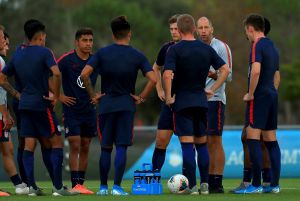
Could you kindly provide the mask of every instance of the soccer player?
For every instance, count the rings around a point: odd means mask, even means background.
[[[224,123],[225,115],[226,96],[225,92],[226,82],[215,92],[215,95],[208,100],[208,122],[207,133],[208,137],[207,139],[207,143],[209,154],[210,161],[209,168],[209,193],[224,193],[224,189],[222,185],[223,174],[224,170],[225,162],[225,155],[222,142],[222,135]],[[200,17],[197,22],[197,30],[200,40],[214,48],[217,53],[225,62],[229,66],[230,70],[229,76],[228,76],[226,81],[229,82],[232,80],[232,58],[230,49],[228,45],[222,41],[218,39],[213,36],[214,29],[211,21],[206,17]],[[211,67],[206,82],[206,87],[209,88],[213,85],[218,76],[218,71],[216,71]]]
[[[148,61],[144,55],[129,45],[131,37],[131,30],[130,25],[125,16],[115,17],[111,22],[111,28],[113,35],[114,44],[105,47],[98,50],[94,56],[90,59],[80,75],[93,103],[96,103],[100,97],[99,118],[99,126],[101,145],[101,154],[99,162],[101,185],[97,195],[108,195],[108,187],[107,183],[111,160],[111,154],[114,143],[116,145],[114,184],[111,191],[111,195],[128,195],[121,186],[121,183],[126,164],[126,157],[127,147],[133,144],[133,124],[135,109],[135,105],[144,102],[150,92],[154,87],[156,83],[156,77]],[[98,71],[101,78],[101,94],[95,94],[89,80],[90,75],[94,70]],[[139,69],[148,78],[148,82],[143,91],[137,96],[135,92],[135,85]]]
[[[58,65],[62,75],[62,86],[65,93],[60,95],[60,100],[63,104],[64,123],[65,129],[65,135],[68,139],[70,148],[69,155],[69,163],[71,174],[72,189],[79,191],[82,194],[91,194],[95,193],[88,189],[83,185],[85,178],[85,174],[88,163],[88,156],[90,143],[92,138],[97,135],[97,130],[96,109],[94,105],[90,103],[90,99],[86,91],[80,78],[80,73],[92,55],[93,39],[93,31],[89,28],[78,29],[75,35],[75,41],[76,49],[64,54],[58,61]],[[97,73],[94,71],[90,78],[91,78],[92,86],[94,87],[97,77]]]
[[[236,192],[234,191],[239,191],[248,187],[251,183],[252,175],[252,171],[250,158],[247,143],[247,137],[246,128],[244,127],[242,131],[241,140],[243,145],[244,157],[243,179],[239,186],[229,192],[234,193]],[[261,185],[265,186],[270,185],[271,179],[271,173],[270,162],[268,152],[263,140],[262,135],[261,138],[261,146],[263,154],[263,165],[262,174],[263,184]],[[264,16],[265,26],[264,35],[267,36],[270,31],[271,27],[270,21],[265,17]],[[280,82],[280,77],[279,68],[274,77],[274,84],[276,89],[278,89]]]
[[[205,130],[206,130],[207,108],[207,99],[212,97],[217,89],[224,83],[229,73],[229,66],[219,57],[214,49],[200,41],[195,39],[194,34],[196,27],[193,17],[187,14],[179,16],[177,20],[178,29],[181,36],[181,41],[171,47],[167,54],[165,65],[165,70],[163,76],[165,86],[166,104],[171,106],[174,113],[174,121],[175,129],[174,133],[178,136],[181,143],[183,162],[183,174],[189,179],[190,194],[199,194],[196,182],[196,164],[194,146],[197,152],[197,160],[201,178],[200,194],[209,194],[208,183],[209,157],[206,143],[207,141]],[[210,66],[219,71],[218,77],[215,83],[209,88],[205,89],[205,83],[209,72]]]
[[[25,138],[25,147],[23,153],[23,161],[27,178],[27,182],[30,196],[43,195],[42,190],[36,186],[34,175],[34,152],[36,145],[38,139],[41,145],[49,150],[46,165],[53,182],[53,195],[72,195],[62,184],[62,167],[63,153],[62,148],[57,148],[53,145],[57,139],[55,136],[56,131],[54,112],[49,109],[50,105],[50,100],[54,100],[59,97],[60,89],[60,73],[53,54],[49,49],[44,47],[46,38],[45,27],[42,23],[37,20],[28,20],[24,26],[25,35],[29,41],[28,45],[25,49],[18,48],[8,65],[5,67],[0,75],[0,85],[15,98],[19,99],[19,108],[21,119],[21,124],[20,135]],[[15,74],[16,82],[19,83],[22,90],[21,94],[11,86],[7,80],[7,76],[13,76]],[[48,83],[50,71],[53,74],[51,87],[54,94],[54,98],[49,98],[49,85]]]
[[[22,180],[17,172],[16,166],[14,161],[13,150],[12,138],[11,137],[10,130],[14,123],[14,122],[7,107],[7,97],[6,92],[1,86],[0,89],[0,116],[1,120],[0,127],[0,150],[1,150],[4,167],[5,170],[9,176],[16,189],[15,190],[16,194],[28,194],[29,190],[29,189],[26,184],[22,182]],[[4,47],[0,52],[0,70],[4,69],[5,63],[3,59],[3,58],[7,56],[7,52],[9,49],[9,37],[7,33],[5,31],[4,36],[6,43]]]
[[[20,136],[20,127],[21,122],[20,117],[20,113],[18,108],[19,104],[19,100],[15,98],[13,98],[13,104],[12,102],[13,108],[13,113],[14,111],[16,121],[14,122],[16,126],[18,136],[18,140],[17,159],[18,167],[20,175],[21,178],[23,182],[27,184],[27,179],[25,171],[25,169],[22,158],[23,158],[23,154],[25,145],[25,142],[24,137]],[[20,93],[21,91],[21,87],[19,82],[18,84],[18,80],[14,79],[15,83],[14,84],[15,89]],[[42,148],[42,153],[43,159],[46,159],[48,156],[49,151],[45,151],[47,150]],[[17,51],[21,50],[27,47],[27,44],[22,44],[16,48],[16,52]]]
[[[161,106],[161,110],[158,124],[158,128],[156,136],[156,145],[155,149],[153,153],[152,162],[154,170],[158,170],[160,171],[164,163],[166,154],[166,149],[169,143],[172,136],[174,127],[173,122],[173,113],[169,107],[164,103],[165,99],[165,94],[162,86],[161,75],[161,71],[165,63],[166,54],[169,48],[180,40],[180,35],[178,31],[177,22],[177,17],[180,15],[173,15],[169,20],[169,27],[172,39],[172,41],[167,43],[162,46],[158,54],[156,61],[153,66],[153,69],[156,74],[157,80],[156,89],[158,96],[162,102]]]
[[[4,35],[4,30],[5,30],[4,26],[0,25],[0,51],[1,51],[5,48],[6,42]],[[10,194],[9,193],[4,191],[0,189],[0,196],[10,196]],[[3,67],[4,67],[5,63],[2,57],[0,55],[0,63],[1,71]]]
[[[279,183],[281,163],[281,155],[279,146],[276,138],[277,120],[278,95],[274,80],[279,68],[279,55],[272,41],[264,36],[265,24],[264,19],[261,15],[255,14],[250,14],[244,21],[245,30],[246,34],[252,45],[249,62],[248,85],[248,92],[243,99],[247,103],[246,116],[246,123],[247,141],[252,167],[252,184],[248,186],[245,190],[236,191],[236,193],[259,193],[263,192],[268,193],[279,193],[280,191]],[[261,135],[268,150],[272,171],[271,182],[269,186],[262,187],[261,184],[262,154],[260,137]]]

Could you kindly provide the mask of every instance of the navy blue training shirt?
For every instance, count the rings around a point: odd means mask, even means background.
[[[69,106],[63,104],[63,110],[65,115],[87,114],[96,109],[94,105],[90,103],[90,98],[87,92],[84,87],[80,77],[81,72],[85,66],[92,55],[86,60],[82,60],[77,54],[75,50],[73,50],[60,57],[57,62],[62,75],[62,85],[65,95],[76,98],[76,104]],[[90,79],[93,87],[95,86],[98,74],[96,70],[91,74]]]
[[[176,94],[175,102],[171,107],[177,112],[185,108],[194,107],[207,107],[207,99],[206,94],[204,90],[205,89],[206,79],[211,65],[216,71],[225,64],[225,63],[212,47],[198,40],[189,41],[183,40],[170,47],[166,57],[165,70],[172,70],[174,73],[174,78],[172,84],[172,94]]]
[[[100,103],[100,114],[121,111],[135,111],[135,102],[129,93],[135,94],[135,87],[138,71],[141,70],[144,75],[148,72],[153,70],[147,59],[142,53],[132,47],[128,45],[123,45],[113,44],[106,47],[99,49],[93,57],[88,61],[88,65],[92,66],[98,72],[101,77],[101,93],[107,94],[101,98]]]
[[[26,110],[41,111],[45,111],[49,105],[49,101],[45,100],[42,96],[48,96],[49,92],[48,80],[50,75],[50,68],[56,65],[56,61],[52,52],[47,48],[40,46],[27,46],[24,48],[19,48],[17,49],[8,65],[4,68],[2,72],[7,76],[11,76],[15,75],[16,83],[18,83],[21,92],[21,96],[19,104],[19,109]]]
[[[274,82],[274,75],[277,70],[279,70],[279,55],[277,50],[272,41],[268,38],[263,37],[263,38],[258,39],[257,41],[252,44],[251,52],[250,53],[248,79],[248,88],[249,86],[252,67],[252,63],[257,62],[261,63],[261,70],[259,80],[257,86],[255,90],[254,95],[272,93],[277,93],[277,90],[275,89]]]
[[[161,48],[159,52],[156,60],[156,64],[159,66],[164,66],[165,64],[165,60],[167,52],[171,46],[175,44],[175,42],[171,41],[172,42],[165,43]]]
[[[20,93],[22,92],[21,82],[20,84],[19,82],[20,80],[15,79],[15,83],[14,83],[15,85],[14,86],[16,90]],[[18,46],[17,47],[15,51],[16,52],[21,51],[28,47],[28,45],[24,44],[22,44]],[[14,98],[14,102],[15,100],[18,104],[19,101],[18,100]]]

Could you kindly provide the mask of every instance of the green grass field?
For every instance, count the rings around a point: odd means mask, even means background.
[[[5,199],[17,201],[32,200],[44,200],[42,201],[54,200],[77,201],[94,200],[98,199],[102,201],[111,200],[118,200],[135,201],[144,200],[151,201],[149,200],[170,201],[184,201],[195,200],[222,201],[239,201],[243,200],[248,201],[259,201],[257,200],[266,201],[295,201],[300,200],[300,179],[281,179],[281,190],[280,194],[271,194],[249,195],[237,195],[226,193],[232,188],[239,184],[240,180],[230,179],[226,179],[224,182],[224,187],[227,192],[224,194],[215,195],[215,194],[194,196],[188,195],[178,195],[170,194],[166,186],[166,181],[163,181],[164,187],[164,195],[134,196],[132,195],[124,197],[114,197],[110,195],[109,196],[101,197],[94,195],[82,195],[70,197],[53,197],[51,194],[51,186],[50,182],[38,182],[38,184],[47,194],[47,196],[40,197],[36,197],[22,196],[13,195],[9,197],[0,197],[0,199]],[[0,182],[1,189],[6,190],[13,193],[14,189],[11,183],[7,182]],[[98,189],[99,181],[87,181],[86,184],[90,189],[96,192]],[[131,192],[131,188],[132,180],[125,180],[122,185],[127,192]],[[111,186],[111,183],[108,184]]]

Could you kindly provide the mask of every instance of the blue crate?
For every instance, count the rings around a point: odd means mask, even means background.
[[[160,180],[161,176],[159,171],[157,170],[153,170],[152,165],[153,164],[147,163],[143,163],[142,168],[142,170],[138,170],[134,171],[134,182],[132,186],[132,194],[137,195],[157,195],[162,194],[163,190],[162,183],[161,185]]]

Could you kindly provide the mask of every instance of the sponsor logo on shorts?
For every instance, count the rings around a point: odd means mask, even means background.
[[[11,132],[8,131],[4,131],[4,137],[7,138],[9,137],[9,133]]]

